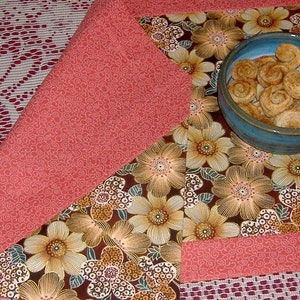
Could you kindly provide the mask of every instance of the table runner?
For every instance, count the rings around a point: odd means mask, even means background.
[[[66,199],[66,195],[76,200],[118,169],[121,165],[126,163],[166,132],[166,128],[171,129],[178,121],[188,114],[188,103],[190,83],[188,76],[183,72],[178,76],[167,77],[161,72],[156,71],[160,66],[177,73],[178,69],[164,57],[159,55],[159,51],[142,32],[135,20],[131,18],[122,2],[116,1],[99,1],[92,7],[61,57],[35,94],[1,148],[0,163],[2,167],[1,198],[6,200],[0,203],[0,223],[2,242],[0,249],[4,250],[9,244],[16,241],[68,205],[71,201]],[[128,30],[120,36],[113,28],[110,18],[113,13],[119,18],[114,26],[127,26]],[[110,41],[118,41],[122,46],[111,48]],[[30,223],[26,221],[32,214],[36,216]],[[100,21],[108,27],[94,25]],[[176,108],[170,115],[169,106]],[[16,212],[16,201],[21,209]],[[100,37],[90,42],[95,35]],[[162,95],[165,105],[161,105]],[[23,233],[18,227],[22,224]],[[73,184],[68,185],[71,177]]]
[[[120,173],[117,175],[122,174],[124,177],[124,173],[121,172],[125,172],[126,174],[126,171],[122,170],[118,172]],[[169,135],[167,138],[166,136],[166,139],[170,139]],[[174,133],[172,138],[174,139]],[[148,23],[151,21],[147,21]],[[295,27],[296,27],[296,26],[295,25]],[[183,156],[184,156],[184,155],[183,154]]]

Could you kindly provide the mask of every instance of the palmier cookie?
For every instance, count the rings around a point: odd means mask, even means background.
[[[283,87],[283,83],[279,85],[273,85],[266,88],[265,89],[262,93],[259,99],[259,101],[264,113],[267,117],[274,117],[276,116],[282,112],[289,109],[293,104],[294,102],[293,98],[287,93]]]
[[[298,70],[292,70],[286,74],[283,80],[283,84],[284,88],[292,97],[296,99],[300,99],[300,71]]]
[[[267,87],[271,85],[277,85],[281,83],[284,77],[288,72],[289,71],[288,67],[282,64],[274,62],[270,62],[263,65],[259,69],[257,79],[260,84],[264,87]]]
[[[245,78],[251,79],[255,79],[257,75],[258,69],[258,68],[254,61],[248,59],[244,59],[236,62],[233,67],[232,70],[231,74],[233,79],[247,79]]]
[[[274,119],[274,125],[281,127],[292,128],[300,128],[300,111],[298,110],[287,110],[277,115]]]
[[[265,115],[258,101],[254,103],[252,102],[248,104],[239,104],[239,107],[250,116],[255,119],[264,123],[271,125],[273,124],[273,118],[270,118]]]
[[[234,80],[228,84],[228,90],[232,98],[236,103],[247,104],[249,103],[255,98],[256,94],[256,88],[257,84],[256,81],[249,79],[246,79],[242,80]]]
[[[256,57],[254,61],[258,68],[262,67],[265,64],[271,62],[276,62],[276,60],[274,56],[263,55],[265,56]]]
[[[289,69],[296,69],[300,64],[300,51],[298,47],[292,44],[285,43],[281,43],[281,45],[280,43],[276,49],[275,54],[275,55],[279,62],[283,63],[288,66]]]

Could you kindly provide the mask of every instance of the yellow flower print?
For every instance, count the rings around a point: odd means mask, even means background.
[[[276,234],[283,233],[285,234],[290,233],[294,233],[299,232],[299,226],[291,222],[283,222],[278,216],[275,210],[271,209],[262,209],[259,215],[255,221],[243,221],[241,224],[241,236],[260,236],[268,234]]]
[[[300,231],[299,226],[295,225],[297,224],[291,223],[281,223],[278,227],[278,231],[283,234],[294,233],[296,233]]]
[[[156,17],[151,20],[151,25],[147,24],[143,24],[142,26],[154,44],[159,48],[166,51],[172,51],[176,50],[179,46],[179,42],[176,40],[179,38],[185,33],[183,31],[180,27],[176,26],[169,26],[168,21],[164,18]]]
[[[176,279],[179,280],[180,274],[181,254],[182,234],[180,230],[176,235],[177,242],[173,241],[169,241],[169,242],[161,246],[160,247],[159,252],[163,260],[172,264],[176,269]]]
[[[238,10],[228,9],[229,10],[215,11],[211,11],[207,12],[207,17],[210,19],[215,19],[219,20],[222,24],[224,24],[229,27],[231,26],[235,26],[237,21],[241,21],[242,20],[241,16],[242,10]]]
[[[156,197],[152,194],[148,192],[147,198],[138,196],[134,197],[132,205],[127,211],[134,216],[128,220],[134,227],[135,232],[146,232],[151,241],[155,244],[161,245],[169,241],[171,236],[170,229],[177,230],[181,230],[182,228],[183,213],[182,209],[184,204],[182,196],[177,195],[168,199],[165,197]]]
[[[125,180],[122,178],[116,176],[112,176],[103,183],[99,185],[92,191],[79,200],[77,203],[80,207],[91,207],[91,215],[94,220],[99,221],[109,221],[113,214],[113,210],[121,210],[125,209],[130,206],[132,201],[131,197],[128,193],[123,191],[125,184]]]
[[[224,59],[229,52],[236,46],[243,37],[243,33],[240,28],[231,26],[227,26],[216,20],[209,20],[204,23],[203,30],[196,30],[192,32],[192,41],[196,44],[195,49],[197,55],[203,58],[208,58],[214,56],[219,60]]]
[[[259,236],[267,234],[278,234],[279,232],[278,228],[281,224],[281,221],[278,216],[275,210],[273,209],[262,209],[259,213],[258,217],[254,220],[248,221],[243,221],[241,224],[241,236]]]
[[[154,265],[149,257],[141,257],[140,259],[139,266],[145,274],[145,280],[150,290],[145,291],[137,292],[131,300],[144,300],[161,299],[176,300],[176,294],[174,290],[170,287],[169,283],[175,278],[176,274],[176,269],[173,265],[168,262],[162,262]]]
[[[243,29],[248,35],[253,35],[264,32],[273,32],[277,31],[288,30],[292,28],[292,23],[286,19],[289,15],[289,11],[281,6],[276,8],[272,7],[266,7],[268,8],[250,9],[246,9],[242,15],[243,21],[244,22]]]
[[[203,91],[195,88],[192,91],[190,105],[190,115],[188,119],[188,123],[194,127],[198,129],[203,129],[209,127],[213,122],[212,115],[209,113],[218,111],[219,109],[217,98],[214,96],[205,96]]]
[[[290,219],[292,223],[298,226],[300,226],[300,189],[283,189],[282,191],[281,189],[279,196],[279,200],[285,205],[291,208],[292,208],[291,214],[290,215]]]
[[[110,246],[116,246],[126,253],[129,258],[137,263],[138,259],[137,254],[142,254],[146,252],[149,247],[151,243],[149,239],[146,234],[138,232],[134,232],[134,226],[127,221],[119,220],[108,230],[106,231],[104,239],[105,243]]]
[[[28,300],[53,299],[60,300],[81,300],[77,296],[77,292],[69,289],[63,289],[64,281],[60,279],[56,273],[47,273],[42,276],[39,280],[37,285],[34,281],[30,280],[22,284],[19,289],[19,292],[21,299]]]
[[[47,235],[36,235],[25,239],[24,244],[24,251],[32,255],[26,262],[28,269],[32,272],[38,272],[45,268],[45,273],[56,272],[62,280],[64,278],[65,272],[71,275],[78,275],[80,272],[80,267],[83,262],[86,261],[86,257],[82,254],[78,253],[85,249],[86,245],[82,240],[82,234],[74,233],[69,234],[69,230],[66,224],[61,221],[56,221],[47,226]]]
[[[294,13],[296,14],[292,14],[289,19],[292,23],[292,29],[291,27],[290,32],[298,34],[300,33],[300,17],[299,13]],[[293,9],[293,7],[286,7],[286,9],[293,10]],[[295,7],[294,9],[297,10],[299,9],[299,7]]]
[[[296,187],[300,188],[300,154],[290,155],[280,155],[274,154],[269,160],[271,164],[275,167],[275,169],[272,174],[272,179],[274,183],[280,186],[288,186],[294,184],[296,185]]]
[[[177,298],[175,291],[169,286],[167,282],[164,283],[159,285],[158,286],[153,283],[150,281],[149,283],[147,282],[150,289],[149,291],[141,291],[137,292],[131,300],[151,300],[155,299],[170,300],[176,300]],[[150,279],[146,280],[149,281],[149,280]]]
[[[206,61],[202,58],[196,55],[196,50],[189,51],[183,47],[179,47],[175,51],[167,53],[168,55],[174,63],[175,63],[183,70],[188,73],[192,76],[192,85],[197,86],[203,87],[207,85],[209,80],[210,80],[210,76],[205,73],[212,72],[214,69],[214,64],[210,62]]]
[[[233,237],[238,236],[240,230],[239,225],[233,222],[226,222],[227,217],[223,216],[218,213],[218,209],[216,205],[210,209],[204,202],[200,202],[193,207],[185,209],[186,218],[184,218],[183,241],[205,240],[212,239],[220,238]]]
[[[196,24],[201,24],[205,22],[206,20],[206,14],[203,12],[195,12],[195,13],[177,14],[169,14],[165,16],[172,22],[180,22],[188,18],[190,21]]]
[[[157,197],[161,197],[167,195],[170,191],[172,187],[179,189],[184,186],[184,173],[186,169],[185,163],[185,159],[180,157],[182,153],[181,147],[174,143],[167,143],[162,139],[161,139],[137,157],[136,159],[139,165],[133,169],[131,173],[134,177],[135,181],[142,184],[147,184],[147,190]]]
[[[0,254],[0,297],[8,297],[4,299],[18,299],[18,293],[19,285],[28,280],[30,276],[30,274],[25,264],[21,262],[15,263],[13,261],[13,257],[12,253],[15,252],[15,247],[22,247],[16,244]]]
[[[186,176],[186,183],[184,188],[180,190],[180,193],[184,200],[184,207],[192,207],[196,205],[199,201],[198,195],[197,195],[196,191],[200,189],[203,185],[204,184],[202,180],[199,176],[195,174],[191,174],[187,173]]]
[[[271,153],[268,153],[264,151],[257,149],[246,143],[239,138],[233,133],[231,133],[231,139],[235,146],[229,149],[228,154],[230,162],[234,164],[240,164],[246,168],[250,176],[258,176],[264,174],[264,168],[266,167],[269,169],[274,169],[269,162],[269,158],[271,157]]]
[[[186,146],[187,142],[188,131],[189,125],[188,119],[185,119],[170,132],[171,135],[172,133],[173,139],[177,144],[178,144]]]
[[[189,127],[192,126],[198,129],[203,129],[208,127],[214,122],[210,113],[215,112],[219,110],[217,99],[215,96],[205,96],[203,88],[199,87],[193,87],[191,95],[190,106],[190,113],[189,117],[184,120],[178,125],[169,133],[172,135],[175,142],[181,145],[187,145],[187,140]]]
[[[76,213],[71,214],[70,218],[66,220],[66,223],[68,227],[72,232],[80,233],[84,234],[82,235],[82,239],[86,244],[86,245],[90,247],[94,247],[98,246],[102,239],[105,231],[108,227],[107,223],[100,221],[96,221],[94,220],[87,214],[79,212],[74,212]]]
[[[212,193],[221,199],[217,200],[218,212],[225,217],[232,217],[240,214],[241,218],[245,220],[253,220],[258,217],[261,208],[272,208],[275,202],[273,197],[267,193],[273,190],[273,186],[271,180],[266,176],[262,175],[253,177],[249,177],[245,168],[241,166],[232,166],[227,169],[225,178],[220,178],[213,181]]]
[[[130,282],[138,279],[142,274],[142,272],[138,266],[131,261],[124,262],[124,256],[122,252],[118,247],[112,246],[107,246],[102,251],[100,260],[89,260],[82,264],[81,271],[81,275],[90,282],[87,289],[89,295],[98,299],[102,299],[111,293],[119,299],[128,299],[134,296],[135,292],[135,288]]]
[[[300,34],[300,24],[296,25],[293,25],[293,26],[290,30],[289,32],[297,34]]]
[[[225,131],[220,123],[216,122],[213,122],[210,127],[201,130],[191,127],[189,128],[188,137],[187,165],[188,168],[198,168],[203,166],[207,162],[211,168],[217,171],[224,171],[229,165],[229,163],[227,155],[228,151],[233,145],[229,137],[223,137]]]

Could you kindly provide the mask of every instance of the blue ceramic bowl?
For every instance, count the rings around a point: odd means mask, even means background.
[[[221,110],[226,121],[233,131],[242,139],[256,148],[268,152],[280,154],[291,154],[300,153],[300,129],[291,129],[274,126],[263,123],[251,117],[238,107],[229,94],[227,87],[231,77],[231,71],[233,66],[237,60],[246,59],[253,59],[265,55],[274,55],[276,47],[282,43],[290,43],[300,47],[300,35],[285,33],[268,33],[255,36],[243,41],[227,55],[223,62],[219,73],[218,82],[218,99]]]

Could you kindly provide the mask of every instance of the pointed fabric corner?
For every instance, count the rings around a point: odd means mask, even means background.
[[[61,58],[42,84],[22,115],[1,147],[0,158],[1,171],[0,198],[0,233],[1,239],[0,252],[22,238],[90,190],[135,156],[178,123],[188,114],[191,78],[183,72],[178,72],[178,67],[163,56],[151,42],[121,1],[95,1]],[[123,26],[128,30],[120,32],[116,29]]]

